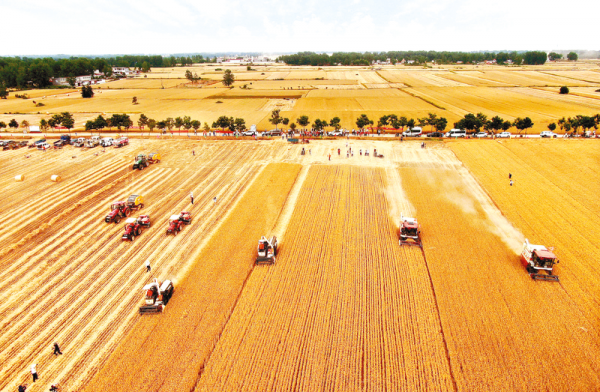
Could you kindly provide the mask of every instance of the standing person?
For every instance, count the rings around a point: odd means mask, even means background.
[[[311,149],[309,149],[309,155],[313,155],[311,153]]]
[[[329,161],[331,160],[331,154],[328,155]]]
[[[215,206],[217,202],[217,197],[215,196],[213,199]]]
[[[33,364],[31,367],[31,373],[33,378],[33,382],[37,382],[36,381],[39,377],[38,378],[37,370],[36,368],[37,364]]]
[[[51,392],[58,392],[58,386],[56,384],[52,384],[49,390]]]
[[[146,260],[145,265],[147,273],[148,272],[152,271],[151,270],[151,266],[149,260]]]
[[[195,150],[192,150],[192,153],[194,157],[195,155]]]
[[[56,355],[62,355],[62,353],[59,346],[57,342],[54,342],[53,349],[53,354]]]
[[[340,148],[338,148],[338,155],[339,157],[341,150],[340,152]]]
[[[27,388],[27,384],[23,384],[18,386],[18,392],[25,392]]]
[[[194,203],[194,199],[193,192],[190,192],[190,197],[192,206]]]
[[[510,181],[510,186],[514,185],[513,184],[513,182],[511,179]]]
[[[359,150],[361,157],[362,155],[362,149]]]
[[[511,177],[512,179],[512,175],[510,172],[508,177],[510,181]]]

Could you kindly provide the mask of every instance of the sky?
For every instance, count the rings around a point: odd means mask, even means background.
[[[597,16],[600,10],[600,1],[594,0],[495,0],[387,0],[288,0],[284,1],[268,0],[142,0],[0,0],[0,15],[4,16],[0,41],[0,56],[71,54],[89,55],[110,54],[158,54],[212,52],[259,52],[270,54],[304,51],[360,51],[418,50],[455,51],[506,50],[600,50]]]

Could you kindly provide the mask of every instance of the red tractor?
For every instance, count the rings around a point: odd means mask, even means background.
[[[121,218],[129,217],[131,210],[124,201],[121,201],[111,203],[111,211],[105,218],[105,222],[108,223],[113,222],[118,224],[121,220]]]
[[[184,224],[189,225],[192,219],[190,212],[182,212],[178,215],[172,215],[169,220],[169,225],[166,232],[167,235],[171,234],[176,235],[182,229]]]
[[[122,236],[122,240],[128,240],[133,242],[136,236],[140,236],[144,228],[149,228],[151,224],[150,219],[148,215],[143,215],[137,218],[128,218],[126,221],[124,234]]]

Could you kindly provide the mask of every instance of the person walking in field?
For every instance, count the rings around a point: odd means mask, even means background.
[[[331,154],[328,155],[329,161],[331,160]]]
[[[37,367],[37,364],[33,364],[31,367],[31,372],[33,380],[33,382],[37,382],[35,381],[39,378],[38,375],[36,367]]]
[[[151,270],[151,266],[149,260],[146,260],[145,265],[147,273],[148,272],[152,271]]]
[[[192,206],[194,203],[194,197],[192,192],[190,192],[190,197]]]
[[[509,180],[512,178],[512,174],[510,172],[508,176]]]
[[[195,156],[195,150],[192,150],[192,155]]]
[[[62,355],[62,353],[59,346],[57,342],[54,342],[53,347],[53,354],[56,355]]]
[[[510,181],[510,186],[514,185],[513,184],[513,182],[511,179]]]
[[[338,157],[340,155],[341,151],[340,150],[342,149],[338,148]]]
[[[18,386],[18,392],[25,392],[27,388],[27,384],[23,384]]]
[[[215,206],[217,202],[217,197],[215,196],[213,199]]]

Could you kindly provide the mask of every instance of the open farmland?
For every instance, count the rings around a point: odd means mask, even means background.
[[[281,141],[134,140],[124,149],[39,151],[3,151],[0,155],[0,178],[5,198],[0,210],[4,225],[0,230],[2,246],[1,291],[7,300],[0,307],[1,390],[12,390],[30,378],[27,368],[37,362],[41,379],[27,390],[46,391],[51,382],[59,382],[64,390],[106,391],[251,390],[352,390],[529,391],[596,390],[600,388],[600,334],[598,249],[600,154],[596,140],[477,140],[430,142],[425,150],[416,142],[386,142],[366,138],[291,145]],[[153,225],[132,243],[120,241],[122,226],[102,222],[111,202],[136,192],[142,193]],[[522,239],[555,247],[560,283],[532,281],[518,260]],[[175,294],[163,314],[140,317],[136,314],[143,295],[140,288],[153,276],[175,279]],[[424,249],[399,247],[397,233],[400,213],[417,217],[423,229]],[[257,239],[262,235],[277,235],[281,242],[275,266],[254,266]],[[190,209],[194,220],[175,238],[164,234],[169,215]],[[153,150],[163,153],[163,161],[142,171],[131,172],[131,156]],[[51,356],[51,344],[58,340],[65,355]],[[359,154],[366,149],[384,154],[384,159]],[[62,183],[49,182],[51,174],[62,175]],[[151,260],[152,274],[145,273],[144,260]],[[15,174],[25,174],[25,182],[14,182]],[[516,185],[509,188],[507,174],[511,172]],[[355,154],[346,157],[346,142]],[[191,206],[189,191],[197,197]]]

